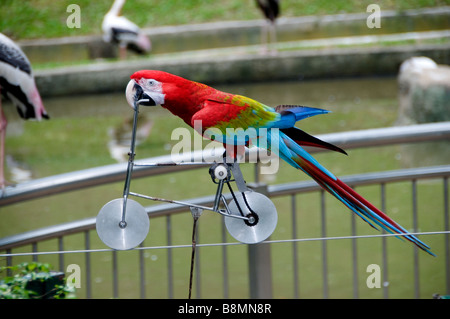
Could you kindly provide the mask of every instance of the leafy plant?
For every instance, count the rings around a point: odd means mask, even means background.
[[[0,275],[8,270],[15,273],[11,276],[6,276],[4,279],[0,280],[0,299],[46,299],[50,298],[54,299],[73,298],[75,297],[74,288],[66,284],[64,274],[52,271],[51,270],[51,265],[46,263],[31,262],[31,263],[24,262],[15,266],[5,267],[0,267]]]

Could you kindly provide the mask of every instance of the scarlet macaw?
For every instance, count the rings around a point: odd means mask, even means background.
[[[265,129],[268,148],[277,149],[279,157],[294,167],[303,171],[370,225],[377,229],[376,225],[393,234],[399,234],[433,256],[430,247],[410,233],[336,177],[313,158],[301,145],[320,147],[344,153],[342,149],[318,139],[295,127],[295,123],[300,120],[314,115],[329,113],[322,109],[291,105],[281,105],[274,108],[263,104],[247,97],[223,92],[201,83],[191,81],[175,75],[161,71],[151,70],[141,70],[131,75],[131,79],[126,88],[126,99],[133,109],[137,100],[145,100],[144,105],[151,106],[160,105],[185,121],[190,126],[196,129],[195,122],[201,121],[201,132],[205,137],[212,138],[208,133],[208,129],[214,128],[214,139],[223,142],[225,146],[232,144],[238,151],[243,149],[249,142],[247,137],[227,135],[227,128],[234,132],[239,128],[243,130],[254,129],[259,132]],[[272,141],[270,129],[278,129],[279,139],[275,146]]]

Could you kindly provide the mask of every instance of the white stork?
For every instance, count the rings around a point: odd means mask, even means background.
[[[34,79],[32,69],[29,60],[23,52],[11,39],[0,33],[0,90],[3,95],[11,100],[16,107],[20,116],[24,119],[33,119],[40,120],[43,118],[47,119],[49,118],[43,104]],[[0,99],[0,188],[3,189],[6,183],[4,173],[4,161],[5,153],[4,149],[7,121],[4,114]]]
[[[105,16],[102,23],[103,37],[104,41],[107,42],[117,43],[119,46],[119,55],[120,59],[126,58],[126,50],[129,49],[139,54],[143,54],[151,50],[151,43],[148,37],[144,34],[142,32],[138,26],[123,16],[121,16],[121,12],[122,8],[125,3],[125,0],[115,0],[111,8]]]

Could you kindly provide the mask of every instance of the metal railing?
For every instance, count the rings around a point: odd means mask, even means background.
[[[263,297],[267,298],[276,297],[273,292],[276,282],[272,282],[273,273],[271,251],[272,245],[292,244],[292,260],[293,292],[289,296],[299,298],[299,280],[298,247],[300,243],[317,241],[322,243],[320,248],[322,260],[322,297],[326,298],[330,297],[329,265],[327,244],[330,240],[347,239],[352,241],[352,297],[359,298],[360,272],[357,267],[358,255],[356,240],[371,237],[382,237],[383,243],[381,251],[384,270],[388,268],[385,238],[391,235],[384,234],[357,236],[353,219],[351,234],[343,236],[328,236],[325,224],[326,213],[324,193],[314,181],[307,181],[269,186],[258,184],[252,185],[272,198],[287,197],[290,203],[292,235],[289,239],[273,239],[257,245],[248,245],[248,275],[249,297],[256,298]],[[418,168],[386,172],[380,172],[343,177],[341,179],[352,187],[358,187],[366,185],[380,185],[382,210],[385,205],[386,185],[406,181],[411,182],[414,230],[417,234],[443,236],[444,245],[443,264],[441,275],[445,282],[445,291],[435,291],[442,294],[450,294],[450,269],[448,187],[448,178],[450,174],[450,165]],[[124,253],[108,249],[94,249],[91,244],[92,238],[91,234],[95,228],[95,217],[45,228],[0,239],[0,251],[6,251],[0,255],[0,259],[6,259],[6,265],[13,265],[13,259],[23,256],[29,256],[36,261],[40,255],[58,255],[59,270],[64,271],[65,257],[69,254],[81,254],[85,256],[85,275],[83,295],[87,298],[95,298],[92,288],[93,253],[112,252],[112,297],[120,297],[119,281],[119,254]],[[127,164],[117,164],[40,179],[21,184],[13,188],[7,188],[0,200],[0,206],[10,205],[18,202],[123,180]],[[450,140],[450,122],[437,123],[340,133],[318,136],[323,139],[346,149],[424,141]],[[161,218],[165,219],[166,241],[164,245],[137,248],[139,269],[138,279],[139,293],[133,297],[146,298],[148,293],[146,282],[146,251],[163,249],[167,251],[167,285],[165,294],[159,297],[176,298],[175,283],[174,248],[190,248],[190,244],[182,245],[173,244],[172,215],[187,211],[186,207],[174,204],[166,203],[145,207],[150,219]],[[443,180],[443,227],[432,232],[420,233],[417,221],[417,180]],[[322,227],[320,237],[299,238],[297,234],[297,195],[316,191],[320,194]],[[219,243],[207,244],[199,243],[196,247],[218,247],[222,253],[222,298],[230,297],[230,273],[227,247],[243,244],[227,242],[225,229],[222,222],[221,231],[221,239]],[[191,167],[158,166],[156,167],[141,167],[133,174],[134,178],[170,173]],[[83,234],[84,244],[75,250],[66,250],[64,246],[64,238],[74,234]],[[204,297],[202,293],[201,270],[203,264],[197,256],[196,265],[196,298]],[[415,250],[414,267],[415,298],[420,296],[419,282],[421,282],[417,252]],[[50,251],[39,251],[40,242],[57,239],[57,249]],[[212,195],[185,201],[201,205],[211,205],[215,199]],[[152,162],[167,162],[169,157],[152,158]],[[16,249],[31,246],[31,251],[21,252]],[[383,287],[383,297],[388,298],[388,287]],[[383,283],[389,281],[384,273]]]

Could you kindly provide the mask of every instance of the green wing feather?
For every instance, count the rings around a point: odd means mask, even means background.
[[[238,129],[259,128],[269,127],[280,118],[280,114],[276,112],[274,108],[265,105],[257,101],[241,95],[223,94],[212,96],[207,98],[204,102],[201,110],[192,117],[192,121],[201,120],[204,129],[215,127],[220,130],[225,134],[225,130],[228,128]]]

